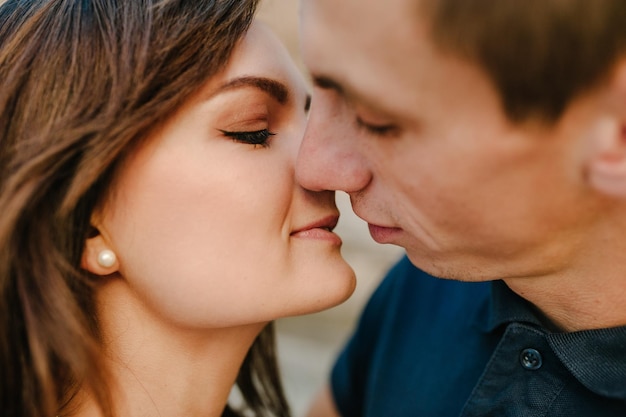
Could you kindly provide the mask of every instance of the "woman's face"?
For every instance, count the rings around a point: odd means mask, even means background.
[[[213,78],[172,118],[127,159],[120,169],[110,196],[101,211],[96,225],[102,234],[98,237],[117,255],[119,275],[114,275],[145,307],[174,323],[188,327],[220,327],[268,321],[279,317],[314,312],[343,302],[352,292],[355,284],[354,274],[340,255],[341,240],[329,230],[336,224],[338,213],[332,192],[314,193],[303,189],[294,181],[294,164],[305,126],[308,97],[303,80],[281,44],[268,29],[256,22],[236,49],[225,70]]]

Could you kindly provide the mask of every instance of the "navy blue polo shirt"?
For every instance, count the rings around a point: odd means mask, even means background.
[[[502,416],[626,417],[626,327],[566,333],[553,333],[546,329],[532,305],[514,293],[502,282],[467,283],[434,278],[414,267],[405,257],[393,268],[369,301],[354,334],[340,355],[333,369],[331,381],[333,395],[341,416],[393,417]]]

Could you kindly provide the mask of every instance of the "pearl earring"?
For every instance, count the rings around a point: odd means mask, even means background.
[[[106,249],[101,251],[100,251],[97,258],[97,261],[100,266],[104,268],[109,268],[115,264],[116,260],[116,256],[114,252],[110,250]]]

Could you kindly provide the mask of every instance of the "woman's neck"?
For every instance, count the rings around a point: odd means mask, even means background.
[[[99,316],[105,352],[105,363],[110,373],[112,405],[116,416],[132,417],[137,416],[171,416],[175,415],[211,417],[221,415],[244,358],[255,338],[265,325],[259,324],[236,327],[212,329],[182,329],[157,317],[135,298],[123,282],[111,281],[99,294]],[[79,417],[96,417],[101,415],[92,400],[86,399],[80,407]]]

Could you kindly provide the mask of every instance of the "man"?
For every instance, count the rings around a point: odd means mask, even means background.
[[[403,260],[393,269],[369,302],[358,327],[333,369],[330,389],[325,389],[311,411],[311,416],[626,416],[626,3],[622,0],[462,0],[303,0],[301,14],[303,58],[314,80],[313,104],[297,167],[298,180],[307,188],[341,190],[349,193],[355,213],[366,221],[375,241],[404,246],[411,263],[428,274],[449,279],[434,279]]]

